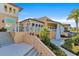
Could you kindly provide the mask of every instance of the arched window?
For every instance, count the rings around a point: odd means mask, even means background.
[[[4,8],[6,12],[7,10],[7,6],[5,4]]]
[[[36,24],[36,28],[38,25],[39,24]]]
[[[34,23],[32,23],[32,26],[34,26]]]
[[[17,10],[13,9],[13,12],[16,13],[16,11]]]
[[[2,20],[2,23],[4,23],[4,20]]]
[[[9,10],[10,14],[12,12],[12,8],[10,6]]]

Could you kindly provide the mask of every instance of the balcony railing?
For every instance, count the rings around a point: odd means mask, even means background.
[[[49,29],[50,32],[56,32],[56,29]]]

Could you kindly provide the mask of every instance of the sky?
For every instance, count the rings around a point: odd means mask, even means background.
[[[45,16],[46,16],[51,19],[58,22],[71,24],[72,28],[73,26],[74,28],[75,24],[74,20],[67,20],[68,15],[70,14],[73,9],[78,8],[79,8],[79,3],[16,3],[16,5],[24,9],[19,13],[19,17],[20,21],[23,20],[27,19],[28,18],[39,18]]]

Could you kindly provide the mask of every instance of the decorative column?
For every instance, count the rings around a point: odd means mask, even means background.
[[[61,40],[61,36],[59,35],[61,35],[61,31],[60,26],[61,25],[57,24],[56,35],[56,39],[54,40]]]
[[[26,26],[24,26],[24,32],[26,32]]]

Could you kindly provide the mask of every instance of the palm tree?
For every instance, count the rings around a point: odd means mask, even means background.
[[[79,9],[77,9],[79,8],[75,9],[72,11],[68,17],[68,19],[74,19],[76,24],[76,31],[78,35],[78,24],[79,18],[78,20],[79,16]]]

